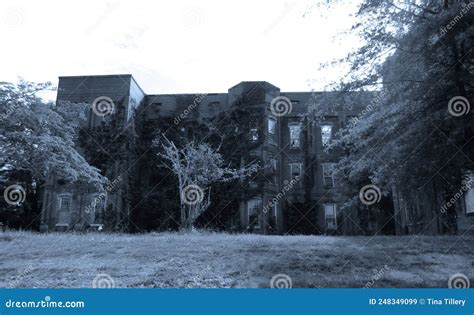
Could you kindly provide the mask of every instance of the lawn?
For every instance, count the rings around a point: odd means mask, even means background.
[[[289,278],[293,287],[447,287],[451,275],[461,273],[474,280],[474,240],[473,236],[347,237],[315,236],[276,236],[194,233],[187,235],[175,233],[132,235],[106,234],[38,234],[22,232],[0,232],[0,287],[92,287],[95,278],[97,285],[120,287],[234,287],[269,288],[272,277],[284,273],[283,280],[274,282],[278,285],[289,285]]]

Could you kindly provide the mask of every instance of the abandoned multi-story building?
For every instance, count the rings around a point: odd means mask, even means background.
[[[226,111],[244,94],[254,107],[262,110],[264,118],[260,126],[249,127],[249,140],[257,140],[259,136],[264,138],[261,145],[254,153],[260,156],[269,170],[268,180],[256,196],[248,200],[241,200],[238,209],[238,214],[229,227],[236,225],[240,231],[247,231],[253,221],[251,232],[264,233],[291,233],[300,224],[310,225],[314,233],[361,234],[384,233],[389,225],[388,233],[404,234],[413,232],[414,221],[410,219],[409,210],[403,199],[398,195],[382,204],[379,210],[368,212],[361,206],[344,209],[338,201],[342,192],[337,189],[332,168],[341,152],[324,150],[337,132],[361,112],[367,104],[355,104],[351,110],[318,104],[318,99],[329,92],[282,92],[278,87],[266,82],[242,82],[230,88],[227,93],[149,95],[144,92],[131,75],[104,75],[100,76],[72,76],[59,78],[57,102],[91,103],[99,97],[106,97],[123,110],[123,125],[132,119],[135,112],[140,111],[146,122],[152,124],[157,115],[181,118],[186,112],[185,119],[199,119],[214,116]],[[89,187],[81,186],[52,178],[48,180],[44,188],[41,222],[41,230],[80,230],[86,228],[101,229],[103,223],[96,215],[110,205],[118,212],[127,215],[134,209],[126,197],[129,193],[128,178],[117,173],[112,176],[111,187],[104,196]],[[458,215],[464,222],[458,226],[473,230],[474,197],[472,189],[456,200]],[[302,125],[301,117],[309,111],[309,104],[315,103],[323,109],[322,119]],[[277,115],[268,108],[276,98],[284,98],[290,102],[292,108],[281,115]],[[90,110],[88,124],[90,128],[100,125],[104,118]],[[144,183],[153,182],[146,169],[135,175],[142,177]],[[310,199],[309,211],[292,205]],[[430,210],[416,209],[426,212],[429,219],[437,215]],[[360,101],[360,92],[354,92],[354,100]],[[429,232],[438,233],[437,227],[432,227]],[[198,99],[191,108],[189,100]],[[135,161],[119,161],[118,163],[134,163]],[[289,217],[297,218],[290,222]]]

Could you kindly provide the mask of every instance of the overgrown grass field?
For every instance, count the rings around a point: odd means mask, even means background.
[[[121,234],[39,234],[23,232],[0,232],[0,287],[92,287],[94,279],[99,273],[109,275],[115,287],[156,287],[161,288],[176,287],[185,288],[204,287],[209,288],[231,287],[269,288],[272,277],[277,274],[289,275],[293,287],[446,287],[451,275],[460,273],[474,279],[474,236],[346,237],[316,236],[277,236],[194,233],[188,235],[175,233],[131,235]]]

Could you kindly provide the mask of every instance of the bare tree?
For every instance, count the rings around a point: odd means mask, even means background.
[[[236,168],[232,168],[226,164],[221,154],[206,143],[197,143],[193,141],[188,142],[181,148],[179,148],[163,134],[155,140],[153,144],[163,150],[157,154],[169,162],[163,165],[171,170],[178,177],[178,187],[180,194],[181,224],[181,229],[189,231],[198,217],[210,206],[211,184],[219,182],[226,182],[234,180],[243,179],[257,171],[259,167],[258,163],[253,162],[247,165]]]

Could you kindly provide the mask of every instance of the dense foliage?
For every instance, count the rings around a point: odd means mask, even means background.
[[[357,13],[358,21],[351,31],[360,35],[364,44],[340,62],[350,63],[349,76],[333,87],[343,91],[333,102],[348,105],[343,95],[356,90],[375,90],[364,114],[347,127],[335,144],[344,148],[348,155],[340,162],[339,169],[347,174],[346,179],[357,187],[369,181],[378,185],[387,195],[394,186],[408,194],[420,189],[455,190],[462,185],[463,176],[467,170],[474,169],[473,121],[470,106],[474,90],[472,81],[474,28],[472,24],[474,3],[470,1],[397,1],[363,0]]]
[[[50,174],[69,183],[76,182],[83,182],[100,188],[105,183],[105,179],[97,168],[90,166],[77,150],[74,142],[77,135],[78,126],[85,120],[85,105],[78,104],[62,107],[49,103],[45,103],[37,96],[38,92],[52,88],[49,83],[37,84],[21,80],[17,84],[1,82],[0,87],[0,184],[3,192],[12,185],[20,185],[24,191],[25,199],[20,205],[7,204],[5,198],[1,198],[2,217],[0,221],[5,221],[9,226],[26,228],[37,227],[41,207],[38,203],[40,189]],[[20,197],[21,192],[17,191]]]
[[[148,117],[144,111],[137,113],[136,125],[139,136],[137,155],[141,157],[137,164],[138,174],[134,188],[132,205],[136,209],[131,212],[133,230],[167,230],[180,228],[180,195],[176,178],[165,165],[169,162],[161,156],[162,148],[153,145],[153,140],[164,135],[178,147],[183,147],[190,142],[199,143],[205,143],[218,152],[229,169],[238,169],[249,163],[258,163],[263,164],[259,155],[255,151],[263,142],[263,130],[259,130],[258,141],[249,141],[249,127],[253,121],[259,126],[263,125],[263,111],[257,111],[252,108],[251,102],[242,98],[234,103],[230,109],[212,118],[206,119],[191,117],[182,120],[177,124],[173,117],[156,114],[155,118]],[[196,219],[195,226],[199,228],[221,230],[230,228],[234,230],[239,229],[239,208],[240,200],[247,199],[259,194],[263,187],[264,180],[263,169],[254,173],[251,177],[229,182],[212,183],[209,187],[212,192],[209,207]]]

